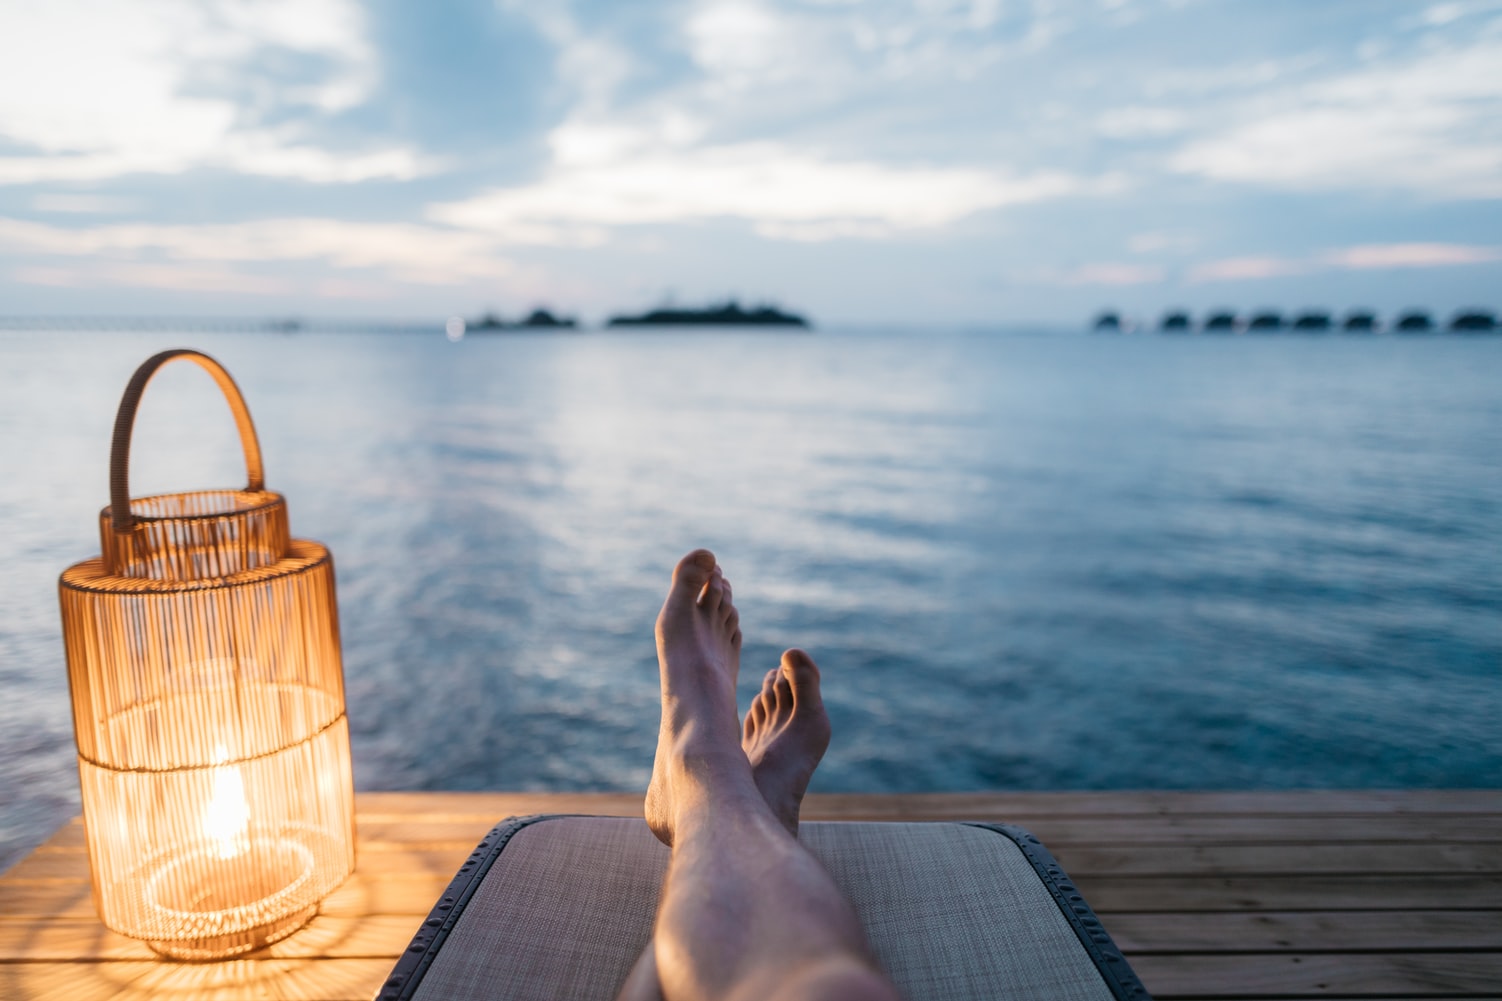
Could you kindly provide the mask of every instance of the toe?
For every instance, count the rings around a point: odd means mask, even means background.
[[[725,598],[725,585],[722,571],[716,566],[703,586],[697,598],[697,604],[713,613],[719,611]]]
[[[781,674],[789,683],[794,697],[797,701],[815,705],[821,704],[819,669],[805,651],[793,647],[783,654],[781,665]]]
[[[682,589],[694,596],[698,595],[709,580],[717,565],[715,555],[707,549],[696,549],[679,560],[673,572],[673,586],[675,590]]]
[[[790,715],[794,706],[794,695],[787,678],[780,674],[774,682],[773,693],[778,714],[784,717]]]

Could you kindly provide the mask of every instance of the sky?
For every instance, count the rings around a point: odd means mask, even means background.
[[[1082,324],[1103,307],[1150,319],[1168,308],[1434,310],[1502,306],[1502,0],[908,0],[51,0],[0,6],[0,315],[308,316],[419,320],[547,307],[592,321],[665,303],[774,302],[828,323]]]

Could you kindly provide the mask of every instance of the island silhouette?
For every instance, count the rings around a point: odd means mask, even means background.
[[[489,312],[478,318],[465,323],[464,328],[465,332],[490,332],[520,330],[551,329],[572,329],[577,327],[577,320],[573,317],[560,317],[543,308],[537,308],[525,317],[514,321],[508,321],[495,313]]]
[[[663,306],[638,315],[615,315],[607,321],[607,327],[652,326],[773,326],[809,328],[810,324],[803,316],[783,311],[771,305],[762,305],[752,309],[743,309],[736,300],[732,299],[720,305],[699,309]]]

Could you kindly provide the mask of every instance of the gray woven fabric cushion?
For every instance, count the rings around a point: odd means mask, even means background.
[[[825,866],[858,912],[876,955],[903,995],[912,1000],[1032,999],[1105,1001],[1113,995],[1031,862],[1013,841],[995,832],[961,824],[871,823],[806,823],[799,838]],[[557,816],[528,825],[514,835],[497,858],[419,983],[415,997],[421,1001],[612,999],[648,940],[669,855],[639,819]]]

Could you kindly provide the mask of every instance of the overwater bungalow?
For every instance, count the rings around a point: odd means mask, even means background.
[[[1450,324],[1450,330],[1460,332],[1491,332],[1499,328],[1496,318],[1490,311],[1482,310],[1466,310],[1456,314]]]
[[[1203,330],[1208,333],[1235,333],[1237,326],[1237,318],[1235,312],[1225,311],[1218,311],[1211,314],[1204,323]]]
[[[1328,312],[1316,310],[1301,312],[1294,320],[1292,324],[1292,329],[1301,332],[1311,333],[1328,331],[1331,326],[1331,318]]]
[[[1265,310],[1254,313],[1248,324],[1247,330],[1254,332],[1275,332],[1283,329],[1283,319],[1280,313],[1269,310]]]
[[[1426,311],[1420,310],[1410,310],[1401,314],[1394,327],[1398,332],[1409,333],[1424,333],[1432,331],[1434,327],[1432,319]]]
[[[1100,314],[1093,323],[1093,328],[1096,332],[1109,333],[1122,333],[1122,323],[1119,314],[1113,311],[1107,311]]]
[[[1354,310],[1347,314],[1342,323],[1342,329],[1349,333],[1371,333],[1376,331],[1377,319],[1374,313],[1366,310]]]
[[[1190,317],[1185,311],[1171,311],[1163,315],[1158,328],[1164,332],[1187,333],[1191,330]]]

